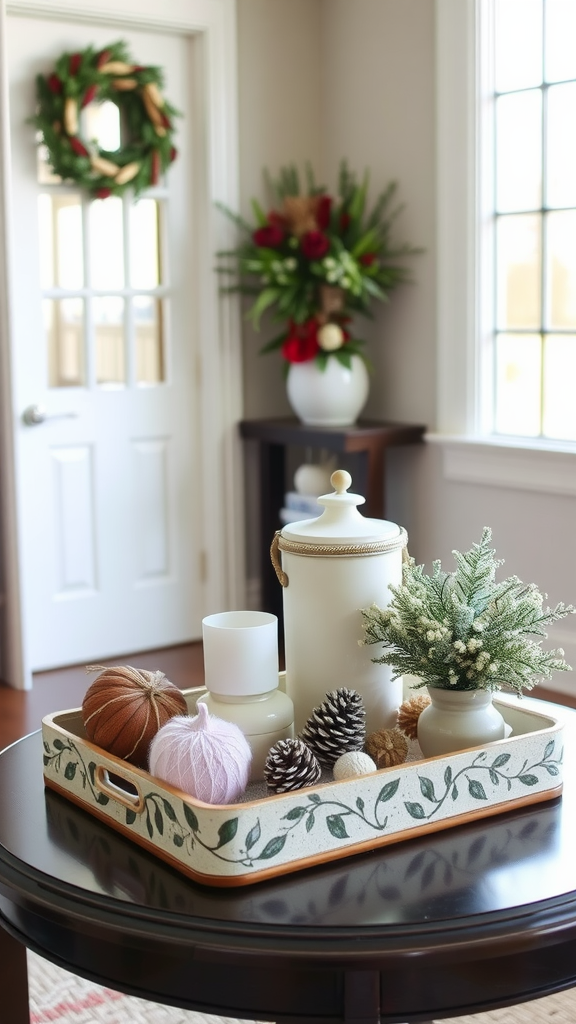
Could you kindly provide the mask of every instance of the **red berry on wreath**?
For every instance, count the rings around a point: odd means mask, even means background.
[[[56,73],[53,73],[48,76],[47,83],[49,88],[52,93],[57,94],[61,94],[62,92],[63,85],[61,80]]]
[[[97,69],[101,67],[109,61],[111,56],[111,52],[109,49],[105,49],[97,56],[96,65]]]
[[[109,197],[112,193],[110,187],[103,187],[97,189],[94,194],[96,198],[101,199],[105,199]]]
[[[82,62],[82,53],[75,53],[70,56],[69,65],[70,74],[73,76],[76,76],[81,66]]]
[[[71,148],[77,155],[82,156],[89,156],[88,152],[86,148],[77,136],[73,136],[69,139]]]
[[[82,108],[88,105],[93,100],[96,95],[99,87],[95,84],[90,85],[86,91],[82,100],[81,105]]]

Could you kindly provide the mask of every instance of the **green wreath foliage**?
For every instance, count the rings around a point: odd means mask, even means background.
[[[82,51],[61,54],[50,75],[37,75],[37,113],[31,120],[38,130],[48,153],[48,161],[55,174],[84,188],[97,198],[119,195],[129,188],[137,195],[156,183],[178,154],[173,143],[175,117],[180,114],[162,95],[164,80],[160,67],[136,65],[131,59],[126,44],[119,40],[100,51],[91,46]],[[111,101],[119,107],[123,143],[117,151],[100,149],[96,140],[82,138],[79,132],[82,109],[92,102],[99,103]]]

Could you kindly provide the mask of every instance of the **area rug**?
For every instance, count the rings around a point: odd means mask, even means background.
[[[28,959],[30,1002],[30,1024],[239,1024],[234,1019],[176,1009],[121,994],[80,978],[53,965],[29,951]],[[576,989],[516,1006],[475,1015],[451,1018],[451,1024],[576,1024]]]

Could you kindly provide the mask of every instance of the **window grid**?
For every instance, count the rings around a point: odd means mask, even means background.
[[[494,419],[494,433],[555,437],[570,440],[576,439],[576,422],[568,410],[565,424],[553,432],[546,430],[548,382],[549,369],[546,354],[546,344],[564,336],[573,338],[576,346],[576,325],[563,327],[553,324],[551,265],[549,248],[550,214],[576,211],[576,205],[550,205],[549,200],[549,100],[551,88],[576,83],[576,77],[548,80],[546,64],[547,42],[547,0],[542,0],[541,59],[542,77],[540,83],[509,89],[493,90],[493,152],[494,156],[493,179],[493,223],[494,281],[493,296],[494,352],[493,369]],[[525,95],[539,91],[541,98],[540,134],[541,140],[540,193],[539,204],[511,210],[499,209],[498,185],[499,181],[499,154],[497,146],[498,120],[498,100],[503,97]],[[540,298],[538,322],[529,327],[504,322],[510,317],[508,305],[510,298],[509,291],[503,296],[503,263],[505,258],[497,241],[501,234],[500,228],[515,217],[538,216],[540,224],[539,257]],[[526,339],[527,344],[536,334],[539,338],[538,374],[539,378],[538,408],[532,411],[538,421],[537,428],[528,430],[519,423],[514,428],[514,389],[503,387],[499,355],[510,339]],[[515,371],[522,377],[522,371],[509,360],[505,371],[513,379]],[[510,268],[505,285],[509,289]]]

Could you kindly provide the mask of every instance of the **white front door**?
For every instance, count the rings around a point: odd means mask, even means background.
[[[187,35],[81,20],[8,15],[7,23],[11,150],[11,344],[15,463],[23,636],[31,671],[189,641],[200,636],[202,611],[199,441],[195,370],[197,335],[197,283],[195,276],[191,141],[193,137],[193,48]],[[53,184],[39,169],[33,128],[26,122],[35,108],[35,74],[50,72],[59,54],[108,44],[124,38],[136,63],[160,65],[165,71],[165,94],[181,113],[176,141],[179,153],[165,181],[134,204],[125,197],[91,201],[72,185]]]

